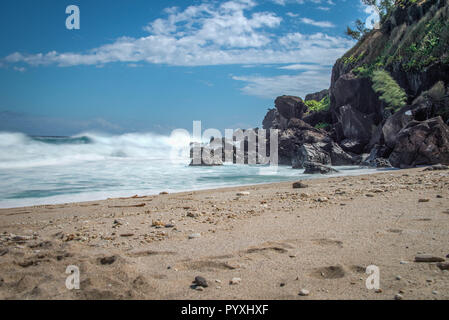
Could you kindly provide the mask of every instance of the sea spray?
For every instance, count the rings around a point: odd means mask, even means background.
[[[0,133],[0,207],[11,207],[96,200],[124,196],[157,194],[161,191],[172,192],[285,181],[290,181],[315,177],[303,175],[301,170],[294,170],[286,166],[281,166],[275,171],[269,174],[261,174],[261,169],[269,169],[269,166],[251,165],[237,165],[227,163],[223,166],[211,168],[188,166],[190,160],[188,154],[180,153],[175,156],[170,152],[189,142],[176,136],[166,136],[149,133],[131,133],[120,135],[112,135],[93,133],[85,133],[70,137],[33,137],[18,133]],[[377,170],[354,167],[340,167],[338,175],[352,175],[373,172]]]

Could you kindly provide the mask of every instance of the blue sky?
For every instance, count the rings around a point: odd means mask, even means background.
[[[301,96],[328,87],[332,63],[354,44],[343,34],[345,27],[358,18],[365,19],[370,15],[359,0],[230,0],[226,1],[178,0],[153,1],[143,0],[69,0],[2,0],[0,4],[0,88],[0,131],[18,131],[38,135],[70,135],[87,131],[103,131],[117,133],[136,131],[167,133],[176,128],[191,129],[193,120],[202,120],[203,127],[228,128],[260,126],[267,109],[272,106],[276,96],[286,94]],[[65,25],[66,16],[65,10],[68,5],[79,5],[81,20],[80,30],[68,30]]]

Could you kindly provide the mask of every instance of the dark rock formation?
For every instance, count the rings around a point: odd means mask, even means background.
[[[338,165],[361,164],[376,167],[405,167],[423,164],[446,163],[448,146],[447,127],[445,123],[449,124],[449,59],[447,53],[449,42],[447,32],[449,25],[449,0],[427,0],[425,1],[402,1],[400,5],[396,3],[394,9],[379,28],[366,33],[358,43],[333,65],[330,89],[307,95],[305,99],[319,101],[329,95],[330,105],[329,110],[310,111],[300,98],[291,96],[283,96],[276,99],[274,109],[269,110],[263,122],[264,129],[276,128],[280,130],[279,141],[279,159],[281,164],[290,164],[295,168],[302,168],[309,162],[325,165]],[[384,69],[407,95],[406,106],[398,110],[387,104],[387,99],[374,91],[372,78],[373,70]],[[429,34],[435,35],[430,48],[427,40]],[[325,130],[314,128],[319,124],[328,124]],[[397,95],[397,89],[393,88],[389,95]],[[413,44],[417,50],[408,50]]]
[[[359,154],[363,153],[364,148],[365,144],[362,142],[356,139],[346,139],[342,141],[341,141],[340,145],[343,150],[347,152],[350,152],[355,154]]]
[[[220,155],[219,159],[217,156],[217,158],[213,156],[213,152],[210,150],[206,148],[202,148],[202,155],[199,162],[198,163],[192,159],[189,165],[190,166],[219,166],[223,165],[223,160],[222,162],[221,155]]]
[[[437,165],[433,165],[428,167],[423,170],[424,171],[436,171],[445,170],[449,170],[449,167],[445,165],[439,164],[435,164]]]
[[[332,115],[332,125],[331,136],[346,152],[358,154],[369,152],[369,156],[362,163],[378,167],[388,166],[387,158],[391,160],[391,164],[398,167],[405,167],[420,164],[424,162],[432,163],[439,158],[444,158],[445,140],[436,137],[424,139],[435,152],[423,152],[423,147],[411,146],[419,142],[424,131],[418,129],[410,130],[411,123],[422,122],[440,116],[445,123],[449,123],[449,66],[447,54],[448,39],[445,33],[449,25],[449,1],[441,0],[429,0],[419,2],[405,1],[400,6],[396,4],[395,8],[378,30],[373,30],[364,35],[362,39],[340,59],[333,66],[330,90],[330,111]],[[374,70],[380,68],[385,69],[406,93],[408,105],[396,112],[387,108],[373,89],[373,85],[369,73],[370,68]],[[427,51],[426,57],[421,57],[418,51],[404,53],[402,49],[414,45],[418,48],[424,43],[429,34],[439,34],[438,40],[431,45],[442,49]],[[443,145],[434,148],[430,140],[440,141]],[[407,147],[403,146],[406,132],[410,141]],[[416,156],[412,156],[406,149],[416,150]],[[399,150],[405,151],[401,157]]]
[[[286,119],[289,120],[293,118],[297,118],[301,119],[304,113],[307,109],[302,99],[298,97],[292,96],[282,96],[275,99],[275,106],[281,116]]]
[[[338,171],[328,166],[323,165],[318,163],[310,162],[305,162],[304,165],[305,170],[304,173],[307,174],[322,174],[337,173]]]
[[[338,120],[338,118],[341,114],[340,108],[348,105],[361,114],[367,115],[371,116],[375,124],[377,124],[383,119],[383,111],[382,104],[379,99],[377,94],[372,90],[372,83],[370,79],[357,77],[352,73],[346,73],[339,77],[335,82],[331,84],[331,89],[330,93],[331,99],[331,105],[330,109],[333,115],[334,120]]]
[[[289,121],[293,118],[301,119],[303,115],[307,110],[307,108],[301,98],[293,96],[280,96],[275,101],[275,109],[270,109],[265,117],[263,121],[263,129],[279,129],[283,130],[287,129]]]
[[[331,112],[327,110],[322,110],[324,111],[312,112],[311,112],[305,116],[304,116],[303,120],[307,123],[312,126],[315,126],[320,123],[332,123],[332,116]]]
[[[300,181],[296,182],[295,181],[292,185],[293,188],[295,189],[308,188],[308,185]]]
[[[320,101],[325,98],[325,97],[329,95],[329,91],[328,89],[324,89],[324,90],[317,92],[309,94],[306,95],[305,100],[306,101],[314,100],[316,101]]]
[[[355,108],[350,105],[345,105],[339,108],[339,112],[337,116],[338,121],[342,128],[342,132],[345,139],[351,139],[359,141],[361,143],[367,144],[370,140],[373,134],[376,127],[375,123],[375,116],[373,112],[369,115],[361,112]]]
[[[413,120],[413,117],[411,109],[409,106],[406,106],[388,118],[382,128],[382,132],[384,141],[387,146],[391,148],[394,148],[397,139],[397,135],[400,131],[403,128],[411,121]]]
[[[295,169],[300,169],[304,168],[305,163],[311,163],[327,165],[331,165],[331,158],[329,154],[323,150],[325,144],[321,142],[313,144],[304,144],[299,147],[299,149],[295,155],[292,160],[292,167]]]
[[[401,168],[419,165],[438,164],[449,164],[449,127],[443,121],[441,117],[437,117],[422,122],[416,121],[411,122],[398,133],[396,143],[394,149],[389,158],[392,165]]]
[[[278,127],[277,119],[275,118],[279,117],[279,115],[276,109],[269,109],[262,123],[264,129],[267,129],[274,128]]]

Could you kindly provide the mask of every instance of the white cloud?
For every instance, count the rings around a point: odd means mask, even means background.
[[[286,1],[284,0],[272,0],[272,2],[274,2],[276,4],[284,6],[286,5]]]
[[[102,65],[113,62],[122,62],[132,66],[142,62],[180,66],[220,65],[229,64],[275,64],[298,63],[321,63],[330,64],[354,44],[341,37],[333,37],[320,33],[309,35],[294,33],[275,34],[283,19],[272,12],[256,12],[256,2],[249,0],[231,0],[223,3],[207,2],[190,6],[183,10],[175,7],[165,9],[165,17],[154,20],[144,28],[150,35],[141,38],[123,37],[109,44],[103,45],[85,52],[61,52],[51,51],[47,53],[27,54],[16,52],[4,58],[3,62],[10,64],[27,64],[32,66],[55,65],[63,67],[79,65]],[[328,27],[333,26],[331,23],[303,18],[303,22]]]
[[[144,28],[148,35],[140,38],[122,37],[111,43],[83,52],[61,52],[51,51],[47,53],[27,54],[16,52],[3,59],[0,64],[11,65],[15,68],[24,68],[24,65],[37,66],[56,65],[62,67],[85,65],[103,66],[108,63],[121,62],[132,68],[141,66],[145,63],[179,66],[195,66],[237,64],[243,67],[267,65],[283,70],[303,71],[295,75],[282,75],[270,77],[250,75],[233,77],[234,80],[245,82],[242,91],[247,94],[265,97],[271,97],[282,94],[304,95],[328,87],[330,78],[330,66],[353,45],[354,41],[338,36],[331,36],[324,33],[305,34],[280,28],[283,19],[272,12],[261,12],[256,10],[256,3],[252,0],[229,0],[225,2],[208,1],[182,9],[175,7],[164,9],[164,16],[149,23]],[[303,17],[302,22],[321,27],[334,27],[329,21],[316,21]],[[281,4],[290,0],[272,0]],[[297,16],[290,12],[289,16]]]
[[[15,66],[14,65],[13,70],[20,72],[25,72],[26,70],[26,68],[24,67],[18,67]]]
[[[324,69],[320,71],[307,71],[294,75],[283,75],[270,77],[258,76],[234,76],[232,79],[245,82],[246,84],[242,89],[243,93],[264,98],[272,98],[281,95],[292,95],[304,97],[309,93],[319,91],[325,88],[328,88],[330,84],[329,69]]]
[[[328,69],[329,66],[325,66],[316,64],[293,64],[291,65],[283,66],[278,68],[278,69],[287,70],[323,70],[324,68]]]
[[[312,19],[308,18],[301,18],[301,22],[305,24],[313,25],[313,26],[325,28],[332,28],[336,26],[331,22],[327,21],[316,21]]]

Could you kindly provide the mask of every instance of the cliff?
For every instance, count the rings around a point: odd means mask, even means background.
[[[275,128],[280,130],[280,162],[302,168],[305,162],[339,165],[346,164],[359,164],[402,167],[441,163],[449,163],[449,60],[449,0],[397,0],[394,8],[383,20],[379,28],[366,33],[358,43],[336,62],[333,68],[330,90],[308,95],[305,101],[297,97],[285,96],[276,98],[275,108],[269,111],[263,122],[264,129]]]

